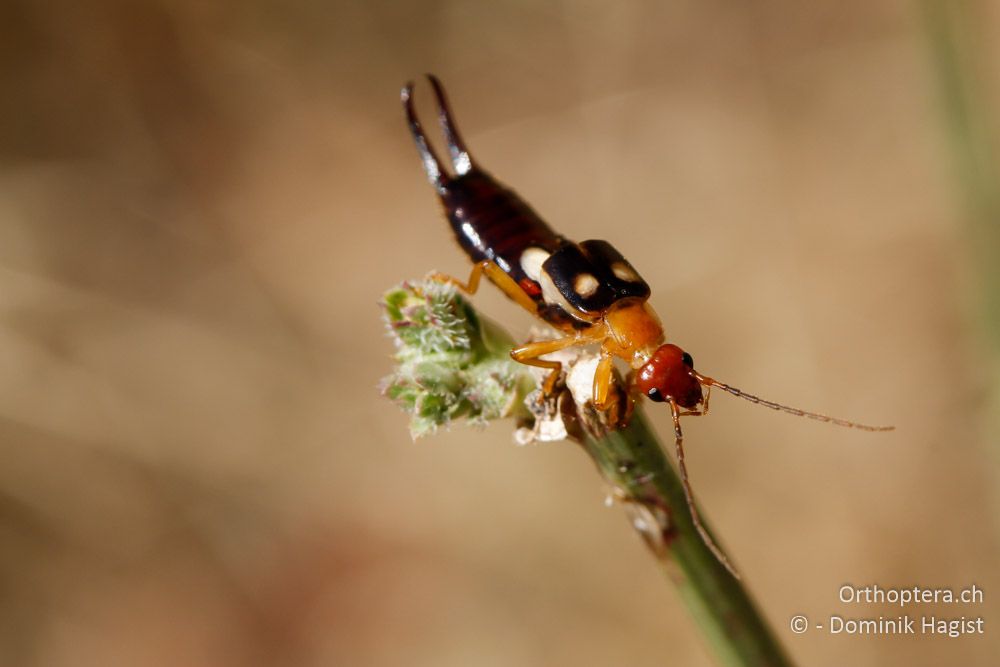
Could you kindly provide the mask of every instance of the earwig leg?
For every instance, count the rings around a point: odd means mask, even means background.
[[[405,85],[401,92],[401,98],[405,111],[410,129],[429,180],[439,193],[444,193],[446,184],[450,180],[442,168],[438,156],[428,142],[421,124],[414,109],[412,100],[413,86],[412,82]]]
[[[471,156],[455,125],[454,118],[443,87],[439,80],[432,73],[427,76],[434,90],[438,105],[440,122],[449,150],[454,168],[458,175],[464,175],[472,169],[473,163]]]
[[[595,408],[603,413],[607,422],[615,428],[624,428],[629,424],[636,405],[635,397],[627,388],[628,382],[623,386],[614,382],[614,369],[612,356],[601,358],[595,376],[593,394]],[[602,370],[603,364],[607,364],[607,371]],[[603,396],[599,393],[604,391],[603,400],[599,400]],[[598,384],[606,385],[602,387]]]
[[[739,575],[725,554],[715,543],[713,539],[703,525],[696,507],[692,490],[689,481],[685,462],[683,446],[683,435],[680,422],[681,413],[675,400],[670,398],[670,403],[675,433],[675,451],[685,497],[689,510],[693,525],[706,546],[716,558],[732,575],[738,579]]]
[[[599,410],[605,410],[609,407],[609,401],[611,386],[613,382],[613,356],[606,348],[602,347],[600,360],[595,373],[593,384],[593,398],[594,406]]]
[[[467,281],[464,283],[459,279],[449,275],[437,272],[430,274],[427,278],[435,281],[453,285],[463,292],[469,295],[474,295],[478,290],[481,277],[485,270],[485,266],[491,262],[481,262],[474,265]]]
[[[443,273],[433,273],[428,277],[432,280],[448,283],[454,285],[466,294],[473,295],[477,292],[481,278],[484,273],[505,294],[531,313],[537,313],[538,305],[521,289],[515,281],[494,262],[487,260],[474,265],[467,282],[463,283],[458,279]]]
[[[514,360],[527,365],[551,369],[550,373],[542,385],[543,398],[552,394],[561,371],[562,366],[561,362],[552,360],[544,360],[538,357],[576,345],[582,345],[591,342],[589,339],[577,336],[571,336],[559,339],[533,342],[512,350],[510,355]]]
[[[518,284],[515,280],[495,263],[491,261],[481,263],[483,266],[483,271],[490,280],[503,292],[510,298],[531,313],[534,314],[538,312],[538,305]]]

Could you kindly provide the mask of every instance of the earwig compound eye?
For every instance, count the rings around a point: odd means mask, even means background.
[[[655,402],[664,402],[665,400],[662,394],[658,388],[654,387],[649,390],[647,394],[648,397]]]
[[[689,367],[693,369],[694,364],[692,356],[686,352],[684,352],[681,357],[684,364]]]

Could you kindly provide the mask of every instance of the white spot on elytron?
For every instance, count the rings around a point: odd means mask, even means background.
[[[623,262],[618,261],[612,264],[611,268],[616,277],[627,282],[638,282],[640,279],[636,272]]]
[[[537,283],[541,286],[543,299],[546,304],[558,306],[568,314],[576,319],[586,322],[594,321],[599,318],[599,314],[589,314],[581,311],[572,306],[556,286],[550,275],[546,271],[542,271]]]
[[[549,258],[550,254],[542,248],[534,247],[528,247],[522,254],[520,258],[520,265],[525,274],[533,281],[539,282],[542,271],[542,264]]]
[[[586,273],[582,273],[577,275],[574,281],[574,289],[576,293],[585,298],[592,296],[596,291],[599,285],[598,281],[593,275]]]

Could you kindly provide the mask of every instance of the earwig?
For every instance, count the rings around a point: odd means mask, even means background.
[[[655,402],[669,403],[674,427],[676,459],[693,525],[709,549],[734,576],[738,574],[704,527],[697,511],[685,461],[680,417],[707,415],[712,386],[748,401],[791,414],[867,431],[891,431],[893,426],[871,426],[783,405],[753,395],[695,371],[693,358],[679,347],[667,342],[660,320],[648,302],[651,288],[625,258],[607,241],[591,240],[575,243],[554,232],[526,202],[483,170],[474,160],[457,129],[443,86],[434,75],[428,75],[437,103],[439,120],[454,174],[449,173],[428,141],[412,104],[413,83],[403,86],[401,98],[409,126],[428,179],[438,194],[458,243],[475,264],[467,281],[436,273],[432,278],[453,284],[470,295],[476,292],[483,274],[516,303],[564,334],[562,338],[531,343],[512,349],[511,355],[516,361],[550,370],[542,386],[542,397],[550,397],[561,374],[561,363],[541,357],[568,347],[593,344],[600,346],[600,358],[593,384],[593,405],[601,411],[615,409],[627,419],[634,401],[643,395]],[[615,358],[624,360],[632,368],[627,380],[627,404],[622,410],[610,390],[613,382]]]

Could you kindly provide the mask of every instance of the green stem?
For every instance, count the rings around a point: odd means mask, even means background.
[[[983,81],[978,71],[985,59],[979,45],[985,37],[976,27],[982,19],[968,3],[945,0],[922,0],[924,24],[946,129],[956,182],[961,189],[960,193],[971,241],[970,246],[981,278],[984,319],[994,352],[1000,349],[1000,269],[995,256],[1000,240],[1000,165],[996,152],[997,141],[994,114],[983,91]]]
[[[450,287],[428,282],[406,283],[387,292],[383,300],[386,324],[397,345],[395,372],[383,381],[383,391],[411,415],[411,434],[419,438],[459,417],[477,423],[510,415],[525,424],[536,421],[526,437],[544,441],[570,437],[582,444],[631,514],[637,528],[678,590],[722,665],[746,667],[780,666],[791,664],[742,585],[715,556],[695,529],[680,480],[638,406],[626,429],[609,428],[606,416],[593,409],[590,396],[598,357],[564,350],[562,361],[577,395],[568,387],[559,386],[553,414],[527,395],[537,383],[526,366],[513,362],[508,353],[513,341],[499,326],[477,315],[472,307]]]
[[[721,664],[748,667],[791,665],[790,661],[741,582],[732,576],[713,554],[698,534],[691,520],[680,479],[664,454],[664,449],[638,407],[627,428],[615,431],[593,429],[583,437],[582,443],[606,480],[617,488],[631,510],[634,524],[679,592]]]

